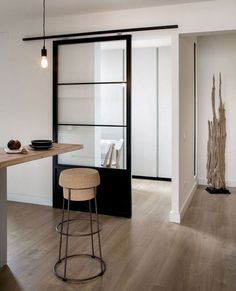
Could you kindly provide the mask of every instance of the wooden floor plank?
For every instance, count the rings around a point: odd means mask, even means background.
[[[55,226],[60,220],[60,210],[44,206],[10,202],[8,206],[8,221],[9,229],[8,238],[9,242],[8,257],[9,265],[0,271],[0,291],[72,291],[76,290],[85,291],[236,291],[236,189],[232,189],[232,195],[210,195],[201,186],[196,192],[181,225],[169,223],[168,218],[170,207],[170,183],[153,181],[133,180],[133,218],[129,219],[106,216],[100,216],[103,226],[102,235],[103,255],[108,267],[104,276],[86,284],[78,285],[65,283],[56,278],[51,269],[58,256],[58,236],[55,230]],[[71,249],[74,253],[89,250],[89,240],[82,241],[75,239],[71,239]],[[73,263],[72,268],[80,273],[86,270]],[[73,213],[73,215],[85,215],[80,213]]]

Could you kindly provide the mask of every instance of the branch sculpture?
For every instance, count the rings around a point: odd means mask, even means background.
[[[226,188],[225,177],[225,157],[226,135],[226,126],[225,107],[222,101],[221,85],[221,72],[219,78],[219,106],[218,110],[219,116],[217,117],[215,106],[215,90],[216,92],[215,83],[215,77],[213,74],[213,83],[211,99],[212,103],[213,121],[208,121],[208,132],[207,155],[207,182],[209,186],[206,190],[211,193],[225,193],[229,194],[229,192]]]

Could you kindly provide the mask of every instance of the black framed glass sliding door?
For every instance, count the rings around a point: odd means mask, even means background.
[[[62,190],[58,185],[58,180],[61,170],[76,167],[90,167],[98,170],[101,178],[101,184],[98,188],[97,198],[99,213],[127,217],[131,217],[132,213],[131,194],[131,35],[124,36],[104,37],[54,41],[53,46],[53,140],[62,143],[78,143],[84,145],[84,149],[76,152],[60,155],[53,160],[53,207],[60,208],[62,201]],[[77,210],[87,211],[87,204],[82,202],[72,202],[72,209]]]

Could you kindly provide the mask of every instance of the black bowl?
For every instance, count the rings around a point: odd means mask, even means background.
[[[32,140],[31,142],[32,146],[37,147],[37,146],[41,147],[45,147],[53,145],[52,144],[52,140]]]

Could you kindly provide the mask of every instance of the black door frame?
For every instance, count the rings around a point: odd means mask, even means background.
[[[122,36],[111,36],[76,39],[72,39],[53,41],[53,139],[56,143],[58,140],[58,125],[59,127],[58,118],[58,50],[59,46],[73,44],[124,40],[126,41],[126,83],[126,96],[126,169],[116,169],[96,167],[90,167],[98,170],[101,178],[101,184],[98,188],[97,196],[98,200],[98,213],[131,218],[132,214],[131,167],[131,59],[132,55],[131,48],[131,43],[132,35],[124,35]],[[61,208],[62,204],[62,189],[59,187],[58,182],[59,176],[61,171],[68,168],[78,167],[82,167],[84,166],[64,165],[58,163],[58,156],[53,157],[53,208]],[[71,209],[84,211],[88,211],[88,206],[83,202],[73,202],[71,205]]]

